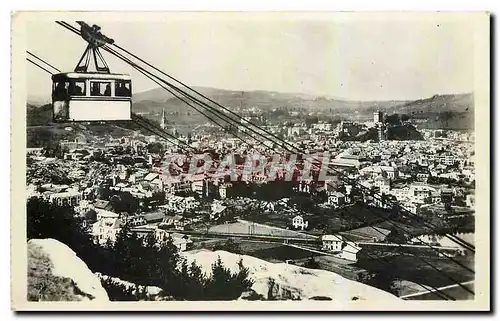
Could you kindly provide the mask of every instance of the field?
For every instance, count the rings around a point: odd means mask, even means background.
[[[261,243],[253,242],[245,240],[237,240],[236,243],[238,243],[244,254],[253,256],[267,261],[274,262],[283,262],[287,260],[296,260],[307,259],[314,256],[317,256],[317,254],[304,250],[287,246],[282,244],[274,243],[276,244],[265,243]]]
[[[314,258],[319,265],[321,269],[333,272],[351,280],[357,281],[357,277],[359,272],[364,272],[367,271],[352,264],[345,264],[346,261],[330,256],[325,256],[319,255]]]
[[[305,220],[309,222],[309,227],[306,233],[316,235],[324,234],[324,232],[330,233],[350,230],[383,222],[388,218],[389,212],[379,208],[373,208],[360,204],[353,205],[335,209],[331,208],[318,208],[312,213],[308,213],[302,214]],[[253,222],[285,228],[290,227],[293,217],[297,214],[287,213],[255,213],[245,216],[245,219]]]
[[[315,239],[315,237],[307,234],[301,233],[295,231],[278,228],[270,226],[266,226],[261,224],[253,224],[250,222],[239,221],[241,222],[234,223],[224,224],[213,226],[209,228],[209,233],[234,234],[243,234],[264,235],[268,235],[280,237],[291,237],[309,239]]]
[[[447,258],[411,256],[407,255],[395,255],[382,259],[374,259],[362,256],[356,264],[359,267],[371,271],[379,271],[391,275],[395,278],[438,287],[445,286],[459,282],[465,282],[474,279],[474,274],[461,267]],[[474,265],[472,257],[457,257],[453,259],[472,269]],[[373,257],[380,257],[371,253],[369,253]]]

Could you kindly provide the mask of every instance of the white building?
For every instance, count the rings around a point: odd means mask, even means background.
[[[62,192],[50,193],[48,195],[48,200],[51,202],[56,204],[60,206],[65,205],[75,206],[79,205],[79,204],[82,199],[82,193],[72,189],[69,188]]]
[[[356,262],[357,262],[357,255],[360,250],[361,250],[361,246],[360,248],[357,243],[352,242],[348,241],[349,242],[345,242],[345,244],[340,253],[333,255],[343,259],[351,261]]]
[[[304,221],[304,218],[300,215],[296,215],[292,220],[292,225],[295,229],[299,229],[303,230],[308,227],[308,221]]]
[[[435,189],[428,186],[422,185],[412,185],[409,190],[408,194],[409,198],[410,201],[417,204],[424,204],[427,198],[430,198],[432,193],[436,191]]]
[[[475,206],[475,195],[473,194],[468,194],[466,197],[466,205],[471,208],[474,208]]]
[[[376,124],[382,123],[383,121],[383,112],[379,111],[377,111],[373,113],[373,122]]]
[[[105,244],[109,240],[115,243],[117,234],[120,229],[121,225],[118,214],[108,211],[100,209],[96,209],[97,213],[97,220],[92,226],[92,231],[91,233],[97,243],[101,244]]]
[[[399,172],[396,167],[390,166],[380,166],[380,170],[387,175],[387,178],[394,179],[398,177]]]
[[[342,236],[340,235],[323,235],[322,238],[322,250],[332,251],[336,252],[342,250],[343,240]]]
[[[357,254],[361,249],[357,243],[349,241],[345,241],[341,235],[322,235],[322,242],[323,244],[322,249],[327,251],[334,252],[333,256],[343,259],[356,262],[357,260]]]
[[[378,176],[374,181],[374,186],[378,187],[380,191],[380,193],[384,194],[388,194],[389,193],[391,188],[390,185],[390,180],[381,176]]]
[[[329,195],[328,196],[328,204],[332,205],[337,206],[343,205],[345,202],[345,195],[339,192],[335,192]]]
[[[227,194],[228,184],[221,184],[218,189],[219,193],[221,199],[225,199],[227,196]]]

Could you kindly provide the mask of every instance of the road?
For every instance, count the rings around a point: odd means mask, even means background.
[[[365,242],[359,242],[356,244],[363,245],[377,246],[396,247],[417,248],[423,248],[427,249],[432,248],[430,249],[445,250],[458,250],[461,248],[455,247],[434,246],[430,245],[407,244],[391,243],[385,243]]]
[[[411,294],[404,295],[399,298],[409,300],[444,300],[440,296],[434,293],[438,291],[443,293],[457,300],[464,300],[471,299],[472,294],[463,289],[461,285],[466,287],[472,291],[474,290],[474,280],[469,281],[458,284],[454,284],[437,288],[438,289],[432,289],[428,291],[424,291]]]

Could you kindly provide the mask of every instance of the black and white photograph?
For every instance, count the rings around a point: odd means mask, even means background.
[[[258,12],[19,12],[12,14],[12,123],[11,154],[12,308],[16,310],[59,309],[172,310],[488,310],[490,302],[490,151],[489,14],[485,12],[464,13]]]

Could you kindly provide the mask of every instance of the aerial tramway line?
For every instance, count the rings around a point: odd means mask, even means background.
[[[225,127],[215,121],[213,117],[229,122],[235,122],[242,117],[198,92],[123,48],[115,44],[113,40],[103,35],[100,31],[100,27],[95,25],[91,26],[83,22],[79,22],[80,30],[67,23],[58,21],[58,24],[81,36],[88,44],[74,71],[60,74],[59,70],[32,54],[28,53],[59,72],[53,75],[53,97],[52,102],[55,122],[121,121],[131,120],[155,134],[167,140],[176,139],[184,149],[193,148],[166,132],[156,124],[145,118],[131,112],[131,91],[132,81],[129,75],[111,73],[99,49],[101,48],[122,60],[190,106],[224,129]],[[277,137],[273,134],[249,122],[246,126],[253,134],[267,139],[289,152],[297,151],[303,152],[295,146]],[[179,84],[194,93],[190,94],[184,90],[136,63],[111,47],[116,47],[135,59]],[[471,251],[475,251],[474,247],[459,238],[453,237],[452,240]],[[431,286],[419,285],[426,289],[431,288],[444,299],[455,299]],[[47,72],[52,73],[29,57],[25,59]],[[95,72],[89,72],[89,67],[93,57]],[[427,262],[423,261],[439,272],[446,274]],[[247,143],[245,140],[233,133],[234,136]],[[202,107],[204,111],[197,109],[195,105]],[[255,135],[246,134],[257,140]],[[221,107],[222,111],[213,106]],[[452,282],[459,283],[448,277]],[[382,260],[387,261],[383,258],[375,257]],[[475,294],[467,288],[470,293]],[[363,187],[358,187],[363,191]]]

